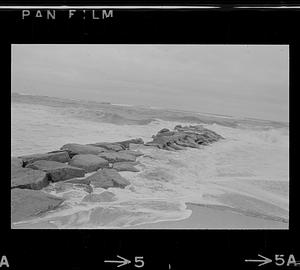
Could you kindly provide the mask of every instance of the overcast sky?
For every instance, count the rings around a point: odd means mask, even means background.
[[[284,121],[289,121],[288,111],[289,105],[289,97],[288,93],[289,85],[289,49],[287,45],[269,46],[219,45],[71,45],[12,45],[12,91],[27,94],[42,95],[137,105],[144,105],[229,115]]]

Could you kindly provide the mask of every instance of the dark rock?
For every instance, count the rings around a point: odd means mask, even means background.
[[[118,187],[123,188],[131,183],[126,179],[121,176],[117,171],[113,169],[109,169],[105,168],[105,169],[100,170],[96,173],[86,178],[96,187],[99,187],[107,189],[107,188],[114,187]]]
[[[98,154],[98,156],[105,159],[111,163],[117,162],[121,162],[128,161],[132,162],[136,160],[136,157],[132,155],[126,153],[118,152],[106,152]]]
[[[166,128],[161,129],[158,133],[160,133],[169,132],[170,130]]]
[[[69,163],[69,165],[80,168],[84,169],[87,172],[92,172],[97,170],[108,166],[108,161],[96,155],[88,154],[78,154],[73,157]]]
[[[129,145],[132,144],[144,144],[144,143],[143,139],[139,138],[135,139],[132,139],[119,142],[117,142],[117,144],[122,145],[125,149],[129,149]]]
[[[61,150],[65,150],[68,152],[70,157],[73,157],[74,155],[81,154],[92,154],[96,155],[102,152],[108,151],[105,148],[93,146],[91,145],[86,145],[71,143],[72,144],[67,144],[61,147]]]
[[[182,128],[182,125],[177,125],[173,128],[176,130]]]
[[[156,136],[172,136],[176,134],[176,132],[174,131],[166,131],[162,133],[158,133]],[[155,137],[154,135],[153,139]]]
[[[35,154],[23,156],[19,157],[19,158],[23,160],[23,161],[25,167],[26,165],[34,162],[40,160],[46,160],[60,162],[64,163],[69,161],[71,159],[66,151],[59,151],[57,152],[48,153],[40,154]]]
[[[104,148],[110,151],[119,151],[124,150],[124,147],[122,145],[115,143],[111,143],[101,142],[103,143],[99,142],[101,143],[88,144],[92,146],[100,147]]]
[[[169,148],[172,148],[174,150],[183,150],[186,148],[175,143],[171,143],[169,146]]]
[[[197,142],[196,144],[196,140],[194,140],[194,139],[187,136],[183,139],[179,139],[178,141],[175,141],[175,145],[176,144],[180,146],[194,148],[200,148],[200,146]]]
[[[183,127],[179,125],[175,127],[175,131],[164,130],[164,132],[160,132],[156,135],[152,137],[153,139],[152,141],[145,144],[147,146],[155,146],[162,149],[169,150],[179,150],[184,149],[184,147],[196,148],[200,148],[200,145],[206,145],[217,141],[224,138],[216,133],[212,131],[207,129],[200,125],[192,126],[187,126]]]
[[[35,170],[27,168],[20,168],[13,167],[15,168],[11,168],[11,188],[17,188],[30,189],[37,190],[41,189],[45,187],[49,184],[49,182],[47,174],[43,171],[39,170]]]
[[[66,164],[53,161],[40,160],[30,164],[25,167],[28,168],[32,168],[30,169],[41,170],[46,172],[49,174],[50,180],[54,182],[61,181],[77,177],[83,177],[85,174],[85,170],[80,168],[73,167],[69,165],[66,165]]]
[[[122,153],[132,155],[136,157],[142,156],[144,155],[141,151],[135,150],[121,150],[123,151],[119,151],[118,153]]]
[[[55,209],[64,201],[62,198],[59,198],[41,191],[36,191],[25,189],[11,189],[11,222],[16,222],[25,220],[30,219],[47,212]]]
[[[11,168],[21,168],[23,167],[23,163],[22,159],[15,157],[11,157]]]
[[[133,166],[136,165],[134,162],[118,162],[113,164],[113,169],[117,170],[118,171],[124,171],[139,172],[139,170]]]
[[[101,202],[111,202],[116,200],[115,195],[114,193],[107,191],[105,191],[99,194],[89,194],[85,196],[82,200],[82,202],[96,203]]]

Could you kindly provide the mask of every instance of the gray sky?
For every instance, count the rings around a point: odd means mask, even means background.
[[[249,46],[241,45],[12,45],[12,91],[27,94],[42,95],[128,104],[153,106],[176,109],[259,118],[282,121],[289,121],[288,111],[289,105],[289,49],[288,45],[266,45],[262,46],[254,45]]]

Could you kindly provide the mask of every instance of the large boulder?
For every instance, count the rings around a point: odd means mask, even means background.
[[[35,170],[28,168],[11,168],[11,188],[21,188],[28,189],[39,190],[45,187],[49,184],[48,175],[43,171],[39,170]]]
[[[11,166],[12,170],[14,168],[21,168],[23,167],[23,163],[22,159],[15,157],[11,157]]]
[[[74,155],[81,154],[92,154],[96,155],[102,152],[108,151],[107,150],[107,149],[100,147],[89,145],[84,145],[80,144],[70,143],[71,144],[67,144],[61,147],[61,150],[64,150],[68,152],[70,157],[73,157]]]
[[[41,170],[48,173],[50,180],[54,182],[61,181],[77,177],[83,177],[85,174],[85,170],[80,168],[74,167],[66,164],[53,161],[40,160],[30,164],[25,167],[37,170]]]
[[[69,165],[80,168],[84,169],[87,172],[92,172],[97,170],[101,168],[107,167],[109,163],[107,160],[95,155],[89,154],[79,154],[77,155],[76,155],[70,160]]]
[[[124,147],[122,145],[115,143],[99,142],[101,143],[98,143],[88,144],[92,146],[100,147],[104,148],[110,151],[119,151],[124,150]]]
[[[144,144],[144,143],[143,139],[139,138],[135,139],[132,139],[119,142],[115,143],[121,145],[126,149],[129,149],[129,145],[132,144]]]
[[[96,187],[106,188],[105,189],[112,187],[118,187],[123,188],[130,184],[130,182],[119,174],[116,170],[112,169],[108,169],[106,168],[100,170],[96,173],[86,178],[92,182],[90,183]]]
[[[137,164],[133,162],[118,162],[113,164],[113,169],[114,169],[118,171],[124,171],[139,172],[139,170],[135,167],[133,166]]]
[[[119,152],[105,152],[98,154],[98,156],[107,160],[107,161],[111,163],[118,162],[122,162],[126,161],[133,162],[136,160],[136,156],[130,154]]]
[[[64,200],[60,198],[54,196],[41,191],[37,191],[25,189],[11,189],[11,222],[16,222],[30,219],[38,216],[49,211],[57,208]]]
[[[23,162],[25,166],[28,164],[32,163],[39,160],[46,160],[60,162],[64,163],[69,161],[71,159],[66,151],[55,151],[57,152],[52,152],[41,154],[36,154],[21,156],[18,158],[22,159]]]

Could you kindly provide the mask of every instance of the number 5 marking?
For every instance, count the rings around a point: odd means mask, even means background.
[[[143,256],[139,256],[135,257],[135,262],[134,266],[138,268],[142,268],[144,265]]]

